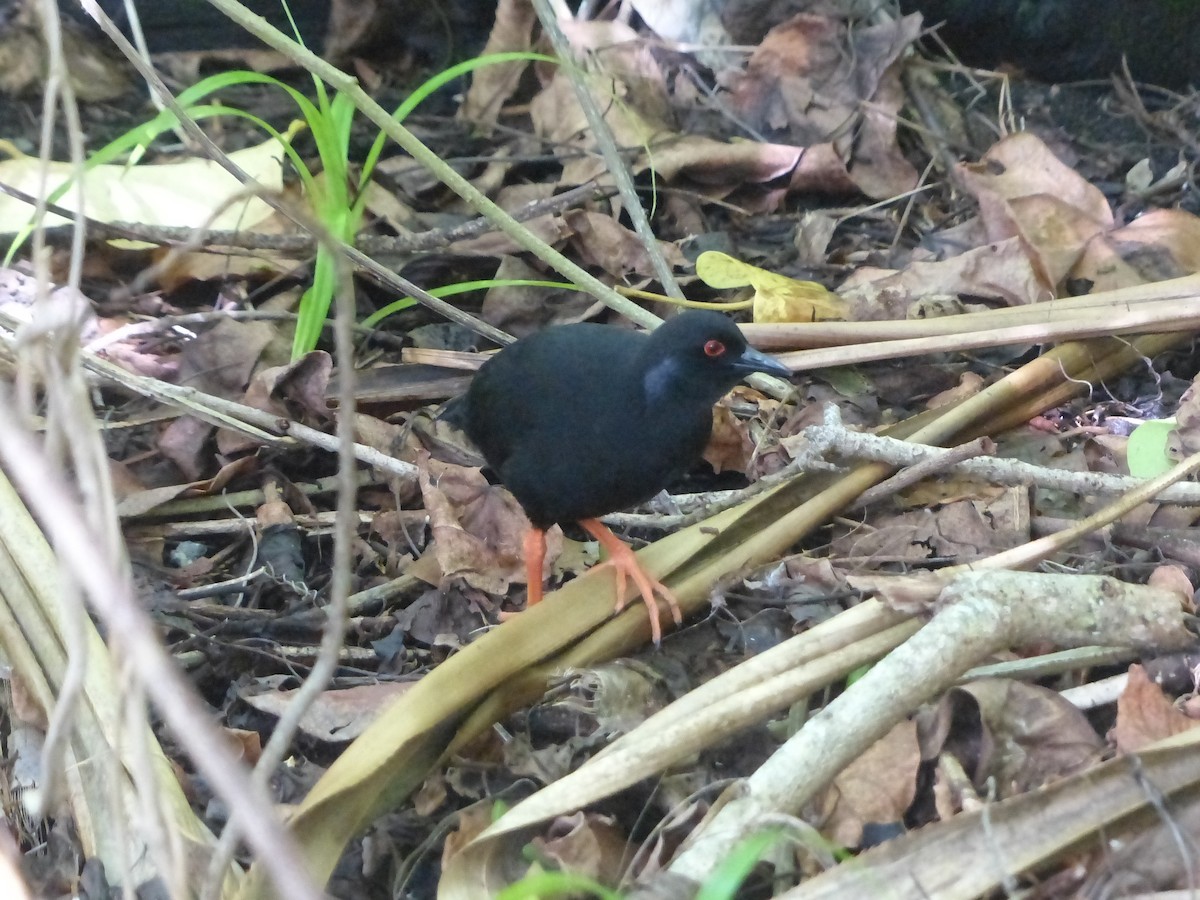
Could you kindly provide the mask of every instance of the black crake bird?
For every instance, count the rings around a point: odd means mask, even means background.
[[[490,468],[523,507],[533,526],[525,541],[529,605],[541,601],[546,529],[554,524],[576,522],[603,545],[617,574],[617,612],[624,607],[625,576],[634,578],[648,607],[655,644],[662,636],[653,594],[658,593],[668,603],[677,624],[681,622],[680,608],[670,591],[644,574],[631,551],[596,518],[648,500],[700,459],[712,430],[712,405],[746,375],[757,371],[788,377],[787,367],[748,346],[736,324],[717,312],[692,310],[677,315],[649,334],[589,323],[551,327],[504,348],[482,366],[465,394],[449,406],[442,416],[460,427],[481,451]]]

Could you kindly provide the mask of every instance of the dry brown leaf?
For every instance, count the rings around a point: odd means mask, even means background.
[[[655,271],[645,247],[640,237],[608,215],[584,210],[570,210],[562,216],[574,232],[571,242],[585,265],[599,267],[620,281],[632,275],[653,278]],[[675,268],[682,267],[686,261],[677,244],[659,241],[659,250],[669,265]]]
[[[578,812],[570,816],[559,817],[549,824],[546,835],[535,837],[531,843],[543,855],[563,870],[588,877],[603,883],[614,884],[619,880],[624,862],[629,852],[628,844],[611,818],[593,813]]]
[[[239,757],[245,764],[252,767],[257,764],[262,751],[261,736],[257,731],[233,728],[226,728],[222,730],[229,743],[237,749]]]
[[[959,402],[977,394],[986,386],[983,378],[976,373],[968,371],[961,374],[959,382],[955,387],[932,396],[926,403],[926,409],[935,409],[941,406]]]
[[[162,504],[179,497],[198,497],[221,493],[234,479],[248,475],[258,468],[260,461],[250,455],[226,463],[210,478],[183,484],[176,484],[118,494],[121,499],[117,511],[122,518],[142,515]]]
[[[771,29],[751,55],[744,72],[731,91],[731,105],[740,120],[757,132],[785,135],[789,141],[801,146],[825,142],[845,128],[851,120],[860,97],[852,82],[854,72],[846,63],[844,52],[848,34],[845,23],[834,18],[812,14],[799,14]]]
[[[997,530],[995,521],[983,511],[980,501],[965,500],[946,504],[937,509],[917,509],[895,515],[876,517],[872,529],[865,531],[853,530],[833,541],[834,552],[840,556],[879,557],[886,561],[903,560],[919,561],[934,558],[975,559],[1016,546],[1021,540],[1021,534]]]
[[[171,422],[157,437],[156,446],[160,453],[176,465],[184,477],[192,481],[199,480],[210,466],[211,452],[207,445],[207,439],[215,429],[209,424],[191,416],[183,416]]]
[[[1034,789],[1083,769],[1099,761],[1103,750],[1103,743],[1083,713],[1056,692],[1039,686],[1003,679],[983,679],[960,688],[977,700],[984,725],[990,731],[995,750],[984,776],[996,778],[1001,797]]]
[[[908,98],[900,79],[903,62],[895,61],[883,73],[871,102],[864,105],[861,124],[854,147],[850,176],[861,191],[869,197],[882,199],[899,195],[916,187],[918,182],[918,174],[901,151],[897,141],[897,131],[901,110]],[[915,39],[920,28],[920,17],[911,16],[899,21],[908,26],[900,37],[909,42]]]
[[[238,321],[230,318],[220,318],[215,325],[184,345],[180,368],[180,381],[203,391],[225,399],[239,400],[246,389],[260,355],[277,333],[273,325],[267,322]]]
[[[1177,462],[1200,449],[1200,374],[1189,386],[1180,399],[1175,417],[1177,425],[1167,436],[1167,456]]]
[[[331,422],[332,416],[327,399],[333,368],[332,356],[324,351],[312,351],[286,365],[264,369],[256,373],[242,401],[245,405],[302,422],[316,427]]]
[[[921,760],[914,721],[900,723],[838,775],[829,791],[835,799],[831,814],[821,830],[833,843],[842,847],[857,847],[861,845],[864,825],[901,822],[916,793],[917,773]]]
[[[68,17],[62,17],[55,29],[61,29],[62,43],[62,57],[72,89],[78,99],[85,102],[103,102],[115,100],[130,89],[129,70],[115,54],[107,41],[97,41],[92,31]],[[3,26],[0,30],[0,92],[16,95],[41,93],[47,90],[47,53],[43,28],[35,4],[17,3],[5,7]]]
[[[698,135],[680,135],[655,148],[652,161],[656,174],[669,181],[684,175],[702,185],[720,186],[728,190],[747,182],[756,184],[773,181],[791,175],[808,153],[805,149],[781,144],[746,142],[725,142]],[[844,173],[840,159],[836,167]]]
[[[930,295],[971,296],[999,299],[1008,305],[1023,305],[1048,297],[1020,240],[1013,238],[973,249],[959,255],[935,262],[915,261],[902,271],[881,270],[865,267],[855,272],[838,288],[838,292],[850,306],[849,318],[855,321],[908,318],[915,303]]]
[[[470,123],[472,127],[486,133],[496,123],[502,106],[514,93],[529,62],[514,61],[483,66],[472,73],[471,84],[458,114],[459,119]],[[526,51],[532,48],[533,32],[537,18],[532,6],[527,0],[499,0],[496,8],[494,24],[481,55],[517,51]]]
[[[918,716],[923,758],[928,761],[950,754],[977,790],[982,792],[992,778],[1000,799],[1031,790],[1098,762],[1104,745],[1084,715],[1054,691],[1005,679],[985,679],[948,692],[936,707]],[[971,792],[964,786],[956,792],[961,796]]]
[[[714,421],[712,433],[703,455],[703,459],[710,464],[716,473],[727,471],[746,472],[754,450],[754,446],[745,425],[738,420],[726,406],[718,405],[714,410]]]
[[[1155,209],[1148,211],[1123,227],[1097,236],[1089,243],[1083,255],[1071,273],[1072,277],[1092,281],[1092,292],[1107,290],[1173,278],[1200,271],[1200,218],[1182,209]]]
[[[1147,580],[1149,586],[1172,591],[1179,595],[1185,607],[1194,610],[1194,599],[1195,589],[1186,571],[1182,567],[1175,565],[1160,565],[1153,570]]]
[[[1134,753],[1146,746],[1164,738],[1190,730],[1200,725],[1200,720],[1193,719],[1182,712],[1163,693],[1162,688],[1151,680],[1142,665],[1130,665],[1126,687],[1117,701],[1117,720],[1110,735],[1120,753]]]
[[[285,366],[275,366],[258,371],[250,383],[241,402],[245,405],[291,420],[315,427],[328,423],[332,417],[326,397],[332,370],[332,357],[324,351],[313,351]],[[217,433],[217,444],[221,454],[232,455],[246,452],[257,446],[257,442],[248,435],[221,428]]]
[[[489,484],[478,469],[469,469],[440,462],[423,455],[419,462],[421,469],[419,479],[433,537],[433,547],[444,578],[460,578],[473,587],[493,595],[504,595],[511,582],[525,582],[523,538],[529,526],[527,518],[507,490]],[[561,550],[561,531],[553,528],[547,535],[547,565],[551,565]]]
[[[381,682],[338,690],[325,691],[306,709],[300,723],[300,728],[308,737],[325,742],[344,743],[360,735],[395,698],[411,689],[412,682]],[[256,709],[274,716],[282,715],[294,698],[297,690],[284,690],[259,693],[241,692],[241,699]]]
[[[498,256],[523,252],[525,248],[519,245],[509,236],[499,232],[492,232],[477,237],[458,240],[450,245],[449,251],[461,255]],[[560,215],[548,214],[522,222],[522,227],[529,231],[542,241],[553,246],[557,246],[570,235],[570,230]]]
[[[627,23],[611,19],[568,19],[561,22],[562,31],[579,54],[588,60],[589,67],[606,77],[620,82],[625,90],[624,99],[652,122],[667,123],[672,116],[667,79],[660,64],[661,52],[657,42],[647,39]]]
[[[985,508],[986,503],[994,500],[1002,495],[1007,489],[984,480],[951,474],[947,474],[934,479],[928,479],[919,483],[897,495],[896,502],[904,508],[924,508],[955,503],[963,500],[983,502],[978,507],[981,513],[990,518],[990,511]]]
[[[920,16],[914,15],[876,25],[851,28],[845,20],[804,12],[772,28],[753,53],[743,74],[735,80],[730,104],[753,130],[776,140],[810,148],[825,146],[838,160],[849,161],[849,184],[873,197],[888,197],[914,187],[918,176],[897,149],[895,138],[895,115],[904,99],[896,71],[890,68],[920,31]],[[841,190],[846,182],[833,181],[822,185],[805,185],[806,189]]]
[[[446,779],[442,770],[435,770],[429,774],[418,790],[413,795],[412,800],[413,808],[419,816],[430,816],[443,806],[449,794],[447,788]]]
[[[1044,290],[1053,293],[1079,259],[1089,240],[1112,226],[1113,216],[1103,193],[1058,159],[1040,139],[1028,132],[1021,132],[1003,139],[992,146],[978,163],[959,165],[959,171],[964,183],[976,198],[989,241],[1002,241],[1016,236],[1022,239]]]
[[[560,289],[500,284],[489,288],[483,302],[482,315],[486,321],[520,338],[549,325],[567,324],[582,321],[594,312],[596,301],[588,295],[573,289]],[[497,281],[520,280],[547,281],[545,272],[533,267],[520,256],[504,255],[494,276]]]
[[[549,142],[590,151],[595,149],[594,137],[586,117],[579,103],[571,75],[559,70],[549,83],[530,103],[530,114],[535,134]],[[609,76],[589,75],[584,78],[585,87],[592,95],[618,147],[634,148],[655,146],[669,131],[663,123],[637,109],[627,85]],[[566,160],[558,183],[574,186],[596,180],[603,182],[612,180],[607,176],[608,165],[598,153],[588,152]]]
[[[443,844],[442,859],[443,867],[465,846],[481,833],[491,824],[493,816],[493,803],[489,799],[475,804],[457,814],[455,818],[456,825],[447,835]]]
[[[180,364],[180,381],[205,392],[226,399],[240,400],[259,358],[276,334],[275,328],[267,322],[241,322],[231,319],[220,319],[214,326],[183,346]],[[210,449],[207,445],[207,438],[214,430],[212,426],[191,417],[182,417],[172,422],[158,437],[158,449],[175,463],[188,481],[198,481],[206,471],[211,471]],[[247,439],[241,435],[223,430],[217,433],[234,449],[248,446]]]

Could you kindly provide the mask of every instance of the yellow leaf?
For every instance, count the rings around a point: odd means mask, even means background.
[[[212,229],[247,230],[267,219],[274,211],[263,199],[245,195],[243,184],[212,160],[193,158],[178,163],[129,166],[122,164],[98,165],[85,172],[82,178],[84,209],[89,217],[104,222],[122,221],[161,226],[200,227],[219,209],[221,213],[209,225]],[[73,165],[62,162],[47,162],[44,187],[42,180],[43,164],[36,158],[22,155],[0,162],[0,181],[36,196],[42,189],[48,195],[75,174]],[[282,147],[273,138],[261,144],[228,154],[244,171],[270,191],[282,190]],[[31,221],[33,210],[28,204],[0,194],[0,233],[18,232]],[[68,209],[76,209],[76,191],[68,190],[56,203]],[[65,219],[47,214],[46,225],[64,224]]]
[[[711,287],[719,289],[752,286],[754,290],[753,306],[755,323],[815,321],[845,318],[845,305],[839,295],[814,282],[799,281],[750,265],[718,251],[705,251],[696,260],[696,274]]]

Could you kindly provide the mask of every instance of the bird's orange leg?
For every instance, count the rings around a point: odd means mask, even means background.
[[[526,608],[540,602],[543,597],[543,568],[546,549],[545,531],[532,527],[526,532],[523,543],[523,553],[526,565],[527,581],[527,597]],[[518,611],[499,611],[498,616],[499,621],[504,622],[518,614]]]
[[[523,545],[527,576],[527,607],[540,602],[543,596],[543,569],[546,550],[546,543],[545,532],[540,529],[531,527],[525,536]]]
[[[661,642],[662,633],[657,602],[654,598],[656,594],[666,602],[677,625],[682,624],[682,612],[674,595],[666,586],[650,577],[639,565],[632,550],[597,519],[585,519],[578,522],[607,551],[609,558],[600,566],[610,566],[615,570],[617,595],[614,613],[620,612],[626,606],[625,591],[626,578],[630,576],[638,587],[649,612],[652,639],[656,646]]]

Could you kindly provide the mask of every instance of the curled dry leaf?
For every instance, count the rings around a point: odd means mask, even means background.
[[[1182,209],[1152,209],[1120,228],[1098,235],[1089,244],[1070,276],[1092,282],[1092,293],[1178,277],[1200,271],[1200,218]]]
[[[1191,580],[1183,568],[1176,565],[1162,565],[1155,568],[1147,580],[1148,585],[1161,589],[1173,591],[1180,596],[1185,608],[1194,612],[1195,608],[1194,597],[1195,591]]]
[[[1130,667],[1126,686],[1117,703],[1117,720],[1110,736],[1121,753],[1135,753],[1142,748],[1164,738],[1196,728],[1200,723],[1175,707],[1171,700],[1166,697],[1161,688],[1148,677],[1143,666],[1134,664]]]
[[[472,73],[470,86],[458,114],[461,120],[471,123],[473,129],[487,130],[495,125],[503,106],[515,91],[528,64],[524,61],[513,61],[484,66]],[[533,32],[537,19],[533,6],[524,0],[498,0],[493,27],[481,55],[532,50]]]
[[[909,720],[897,725],[840,773],[829,790],[834,803],[822,831],[835,845],[846,847],[861,847],[864,826],[872,824],[900,823],[916,795],[918,768],[922,760],[916,734],[916,724]]]
[[[710,464],[716,473],[727,471],[746,472],[754,451],[754,446],[745,424],[739,421],[725,405],[718,405],[714,410],[714,420],[712,433],[703,455],[704,460]]]
[[[593,813],[578,812],[569,816],[560,817],[551,822],[546,835],[534,838],[532,844],[549,860],[562,870],[586,876],[607,884],[618,883],[629,849],[624,837],[611,818]]]
[[[420,461],[420,484],[433,536],[433,548],[444,579],[459,577],[472,587],[494,595],[503,595],[511,583],[524,581],[523,538],[529,523],[513,497],[503,488],[489,484],[478,469],[469,469],[440,462],[423,455]],[[547,565],[551,564],[561,551],[561,530],[555,529],[548,534]]]
[[[959,171],[967,188],[976,196],[989,241],[996,241],[1019,237],[1025,244],[1044,290],[1053,293],[1081,256],[1088,241],[1113,225],[1113,215],[1102,192],[1058,159],[1038,137],[1021,131],[994,144],[978,163],[960,165]]]
[[[300,729],[309,737],[322,742],[343,743],[355,738],[371,724],[382,709],[397,697],[411,688],[411,683],[381,682],[321,693],[306,710],[300,722]],[[281,716],[295,697],[296,690],[278,690],[256,693],[244,690],[240,698],[259,711],[275,716]]]

